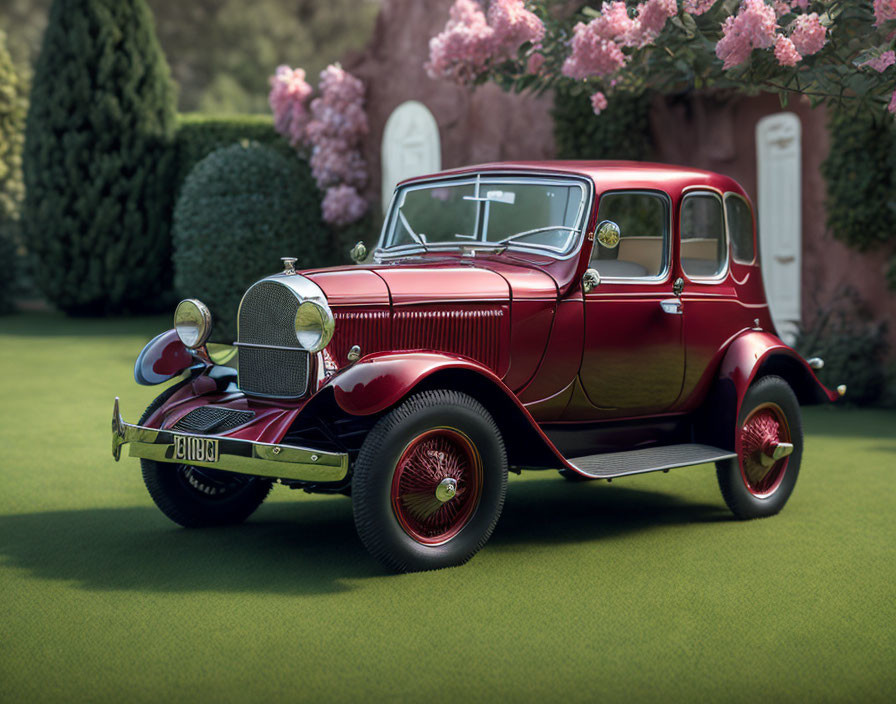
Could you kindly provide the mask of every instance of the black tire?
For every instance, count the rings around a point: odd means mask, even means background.
[[[369,552],[390,570],[401,572],[431,570],[463,564],[482,548],[494,530],[504,504],[507,482],[507,459],[503,439],[496,423],[482,404],[466,394],[447,390],[431,390],[414,395],[377,422],[365,440],[355,463],[352,484],[353,512],[358,535]],[[457,439],[466,448],[467,456],[478,462],[475,482],[467,480],[469,506],[457,510],[464,519],[455,518],[451,528],[441,535],[451,536],[438,544],[427,544],[412,535],[412,529],[403,527],[401,520],[413,520],[402,514],[411,509],[392,487],[404,475],[395,476],[400,462],[415,446],[430,455],[439,453],[423,449],[426,438],[439,433],[448,433],[449,443]],[[437,461],[441,469],[446,465],[444,452]],[[436,496],[421,492],[430,502]],[[462,495],[459,487],[457,495],[448,501],[459,499]],[[478,490],[478,498],[473,505],[473,498]],[[445,504],[434,511],[443,511]],[[469,470],[463,476],[471,476]]]
[[[244,521],[258,508],[270,492],[272,484],[269,479],[204,468],[198,468],[178,464],[141,459],[143,480],[155,504],[168,518],[184,527],[193,528],[236,524]],[[154,400],[146,410],[140,420],[141,425],[184,384],[189,383],[189,379],[170,387]]]
[[[789,384],[781,377],[772,375],[763,377],[753,383],[746,392],[738,419],[736,444],[737,458],[717,462],[717,476],[722,495],[730,510],[740,519],[762,518],[776,514],[784,507],[795,487],[799,472],[803,447],[803,436],[799,403]],[[792,454],[772,466],[765,477],[758,481],[756,487],[751,488],[748,470],[751,456],[755,457],[755,453],[748,453],[741,438],[746,421],[764,411],[770,413],[779,421],[786,424],[786,437],[793,446]],[[767,484],[766,490],[759,490],[763,481]]]

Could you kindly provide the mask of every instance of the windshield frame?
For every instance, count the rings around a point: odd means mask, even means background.
[[[438,177],[409,183],[395,188],[374,255],[376,259],[391,259],[431,252],[461,252],[473,249],[482,252],[493,250],[497,253],[508,250],[546,256],[558,260],[566,260],[576,256],[580,251],[594,200],[594,188],[590,179],[580,175],[551,173],[537,174],[514,172],[487,171],[460,175],[452,177]],[[395,228],[398,216],[398,204],[402,196],[410,191],[435,188],[441,186],[456,186],[473,185],[477,206],[477,222],[486,201],[480,194],[480,188],[499,184],[516,184],[554,186],[579,186],[582,194],[568,247],[562,251],[543,245],[535,245],[513,240],[501,243],[481,239],[487,232],[480,232],[478,239],[465,239],[454,242],[427,242],[425,246],[417,242],[386,246],[386,238]],[[564,225],[557,229],[567,229]]]

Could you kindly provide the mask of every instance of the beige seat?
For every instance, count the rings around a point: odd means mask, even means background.
[[[714,276],[721,268],[722,264],[718,259],[718,240],[709,238],[689,238],[681,240],[681,258],[682,266],[686,274],[693,276]]]

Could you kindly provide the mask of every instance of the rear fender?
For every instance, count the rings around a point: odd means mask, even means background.
[[[334,401],[344,413],[356,416],[367,416],[380,413],[396,405],[411,393],[435,388],[454,389],[478,399],[491,413],[505,438],[509,460],[512,465],[531,467],[571,467],[509,388],[488,368],[468,358],[428,352],[382,353],[369,355],[338,375],[323,388],[332,388]]]
[[[775,375],[782,377],[792,388],[800,404],[809,405],[837,400],[840,395],[824,386],[801,355],[773,334],[761,331],[749,330],[734,339],[723,357],[715,383],[700,413],[701,417],[695,428],[701,441],[731,450],[735,448],[735,430],[745,394],[753,382],[762,376]]]

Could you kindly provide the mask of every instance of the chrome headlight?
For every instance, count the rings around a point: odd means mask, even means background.
[[[208,307],[200,301],[195,299],[185,299],[178,304],[174,316],[174,327],[177,334],[183,344],[190,349],[196,349],[203,346],[209,337],[212,326],[212,317]]]
[[[313,301],[305,301],[298,308],[295,319],[295,334],[300,345],[308,351],[314,353],[319,351],[328,345],[334,333],[335,323],[332,313],[329,309]]]

